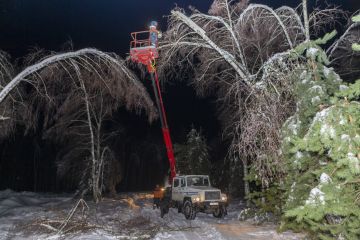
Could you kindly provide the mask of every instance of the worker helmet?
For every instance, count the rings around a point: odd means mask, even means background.
[[[150,28],[157,28],[158,24],[157,21],[151,21],[150,26]]]

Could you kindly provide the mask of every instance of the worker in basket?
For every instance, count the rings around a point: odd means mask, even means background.
[[[149,39],[150,37],[150,45],[156,47],[157,47],[158,43],[158,39],[161,38],[161,32],[157,30],[158,24],[156,21],[152,21],[150,24],[150,31],[149,29],[150,34]]]

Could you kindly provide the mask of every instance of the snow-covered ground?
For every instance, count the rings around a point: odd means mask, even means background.
[[[90,201],[86,203],[73,198],[69,195],[42,194],[27,192],[16,193],[10,190],[0,191],[0,239],[110,239],[155,239],[159,240],[202,239],[210,240],[231,239],[249,239],[253,240],[284,239],[301,239],[301,236],[289,232],[280,234],[276,232],[274,224],[255,226],[248,222],[241,222],[237,220],[237,216],[241,209],[239,204],[230,204],[229,213],[224,219],[219,220],[210,215],[199,213],[194,221],[188,221],[182,214],[178,214],[174,208],[162,219],[158,210],[152,210],[152,195],[148,193],[134,193],[120,194],[114,198],[106,198],[100,203],[96,205]]]

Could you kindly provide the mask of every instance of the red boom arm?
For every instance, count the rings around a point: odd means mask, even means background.
[[[169,181],[170,185],[172,183],[172,179],[176,176],[175,161],[172,140],[171,140],[169,128],[167,123],[167,119],[163,102],[157,73],[156,70],[152,73],[152,78],[155,95],[157,98],[157,103],[159,110],[163,136],[166,148],[170,166],[170,176]],[[155,74],[155,79],[154,77]]]
[[[161,92],[158,76],[156,69],[153,63],[156,58],[158,58],[157,43],[152,42],[153,39],[151,39],[150,34],[153,34],[155,30],[147,31],[137,32],[131,33],[132,39],[130,46],[130,51],[131,59],[135,62],[141,63],[147,66],[147,68],[151,76],[153,89],[162,127],[162,131],[165,145],[170,166],[170,170],[169,183],[171,184],[173,179],[176,175],[174,151],[173,150],[173,145],[171,139],[165,110],[162,97]],[[138,35],[143,35],[146,34],[149,38],[142,40],[137,39]]]

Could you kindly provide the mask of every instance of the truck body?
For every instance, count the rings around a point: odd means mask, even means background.
[[[214,217],[221,218],[228,214],[226,209],[228,204],[227,197],[225,194],[221,193],[221,190],[211,186],[209,176],[205,175],[186,175],[182,176],[176,176],[173,180],[171,186],[164,189],[160,189],[160,192],[155,189],[154,196],[154,208],[160,208],[162,218],[168,212],[170,208],[177,208],[179,213],[183,213],[186,219],[192,220],[196,218],[197,213],[201,212],[204,213],[212,213]]]

